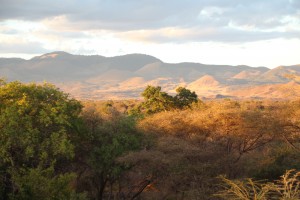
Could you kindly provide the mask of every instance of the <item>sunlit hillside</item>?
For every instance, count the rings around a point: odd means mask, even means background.
[[[272,69],[261,67],[219,65],[208,65],[197,63],[190,63],[186,62],[182,63],[174,64],[165,63],[152,56],[140,54],[132,54],[121,56],[112,57],[75,55],[64,52],[54,52],[35,57],[29,60],[0,58],[0,75],[10,81],[19,80],[26,82],[50,82],[55,84],[66,92],[79,99],[101,100],[116,99],[126,99],[139,98],[139,95],[147,85],[162,86],[166,92],[173,93],[178,86],[185,86],[197,93],[199,97],[205,98],[228,97],[240,99],[241,98],[270,98],[283,99],[287,97],[291,98],[299,96],[298,82],[288,85],[289,89],[296,92],[289,92],[288,95],[283,92],[285,86],[290,80],[286,75],[300,75],[300,65],[288,66],[282,66]],[[264,91],[271,87],[272,92]],[[246,94],[242,93],[247,90]]]

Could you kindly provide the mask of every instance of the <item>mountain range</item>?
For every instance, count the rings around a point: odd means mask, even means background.
[[[233,66],[227,65],[211,65],[185,62],[176,64],[166,63],[152,56],[141,54],[133,54],[111,57],[107,57],[96,55],[89,56],[77,55],[57,51],[38,56],[28,60],[17,58],[0,58],[0,77],[3,77],[10,81],[18,80],[24,82],[49,82],[54,84],[58,87],[72,96],[79,99],[118,99],[139,98],[141,93],[147,85],[161,86],[164,90],[171,94],[175,93],[175,89],[179,86],[184,86],[194,91],[202,98],[272,98],[276,99],[300,97],[300,86],[297,80],[291,80],[291,75],[300,75],[300,65],[286,66],[280,66],[273,69],[269,69],[265,67],[252,67],[244,65]]]

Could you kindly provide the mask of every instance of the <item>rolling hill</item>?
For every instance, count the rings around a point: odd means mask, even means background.
[[[238,98],[286,98],[299,96],[299,86],[298,82],[289,80],[286,75],[300,75],[300,65],[286,66],[282,66],[272,69],[261,67],[256,68],[243,65],[234,66],[226,65],[209,65],[198,63],[192,63],[186,62],[173,64],[164,62],[152,56],[141,54],[133,54],[111,57],[107,57],[96,55],[89,56],[75,55],[60,51],[57,51],[38,56],[28,60],[17,58],[0,58],[0,76],[5,78],[9,81],[19,80],[23,82],[41,82],[45,81],[53,83],[76,98],[83,99],[109,99],[132,98],[138,98],[140,94],[147,85],[160,85],[167,92],[173,93],[178,86],[184,86],[197,92],[199,97],[230,96]]]

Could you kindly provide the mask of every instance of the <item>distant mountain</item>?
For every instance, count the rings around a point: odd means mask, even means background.
[[[5,77],[8,81],[19,80],[23,82],[40,82],[47,81],[55,84],[63,90],[80,99],[99,99],[138,98],[143,90],[147,85],[160,85],[165,90],[172,94],[179,85],[184,86],[197,92],[198,96],[203,97],[220,97],[231,96],[245,98],[258,97],[267,98],[268,96],[274,98],[279,98],[283,95],[266,92],[266,90],[278,91],[283,89],[298,88],[298,82],[290,83],[286,75],[295,74],[300,75],[300,65],[286,66],[281,66],[271,70],[265,67],[261,67],[255,68],[243,65],[236,66],[222,65],[209,65],[197,63],[189,63],[187,62],[174,64],[166,63],[152,56],[141,54],[133,54],[111,57],[107,57],[96,55],[88,56],[68,54],[67,52],[57,51],[38,56],[28,60],[17,58],[0,58],[0,77]],[[289,92],[290,95],[298,96],[296,94]],[[247,94],[243,94],[245,89]]]
[[[244,80],[248,80],[250,81],[254,79],[255,79],[261,75],[262,75],[263,71],[255,70],[250,70],[246,71],[243,71],[239,73],[232,77],[234,79]]]
[[[257,78],[257,81],[268,83],[285,83],[289,80],[285,77],[287,74],[300,74],[300,65],[295,65],[291,66],[280,66],[275,68],[268,71],[267,71]]]
[[[231,95],[241,98],[264,98],[283,99],[300,98],[300,84],[296,82],[292,81],[291,82],[280,84],[270,84],[255,86],[248,86],[247,88],[243,88],[236,90],[231,93]]]
[[[203,76],[195,81],[194,81],[188,85],[188,87],[192,88],[196,88],[194,89],[201,87],[214,87],[219,85],[220,84],[213,76],[207,75],[205,75]]]

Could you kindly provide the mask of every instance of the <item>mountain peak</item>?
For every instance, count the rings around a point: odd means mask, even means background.
[[[183,85],[195,92],[200,96],[210,97],[214,98],[218,94],[240,97],[284,97],[288,95],[293,96],[300,96],[297,91],[300,91],[300,81],[287,83],[291,81],[285,77],[286,74],[300,76],[300,65],[286,66],[270,70],[266,68],[252,68],[247,66],[213,65],[186,62],[180,63],[166,63],[152,56],[144,54],[130,54],[111,57],[106,57],[98,55],[80,55],[72,54],[62,51],[55,51],[32,58],[31,60],[13,59],[0,59],[0,75],[6,77],[10,81],[19,80],[25,82],[30,82],[34,81],[41,82],[45,80],[56,84],[65,91],[78,98],[103,99],[111,98],[113,96],[117,98],[137,98],[142,91],[148,84],[161,86],[166,91],[173,92],[178,85]],[[285,94],[281,91],[290,91]],[[248,86],[254,88],[250,90]],[[240,91],[234,91],[240,89]]]
[[[43,59],[51,59],[59,57],[71,56],[73,54],[66,53],[68,52],[60,51],[55,51],[53,52],[47,53],[40,56],[35,56],[37,57],[32,58],[32,60]]]
[[[210,86],[215,86],[219,85],[219,83],[213,76],[209,75],[205,75],[203,76],[199,79],[194,82],[196,82],[201,85]]]
[[[189,84],[189,87],[192,88],[209,87],[215,87],[219,85],[220,84],[213,76],[209,75],[205,75],[201,77],[195,81]]]
[[[153,56],[145,54],[134,53],[132,54],[127,54],[118,56],[110,57],[113,58],[121,58],[127,60],[135,60],[135,62],[138,61],[142,61],[140,60],[151,62],[162,62],[161,60]]]

